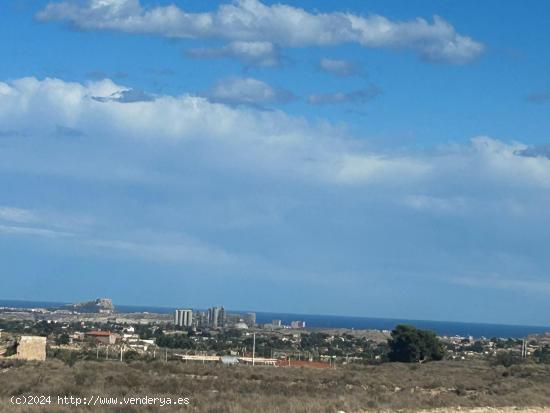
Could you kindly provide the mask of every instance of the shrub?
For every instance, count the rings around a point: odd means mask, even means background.
[[[520,364],[524,362],[524,359],[519,355],[512,352],[507,351],[505,352],[501,352],[497,353],[497,354],[493,360],[493,365],[500,365],[505,367],[509,367],[516,364]]]

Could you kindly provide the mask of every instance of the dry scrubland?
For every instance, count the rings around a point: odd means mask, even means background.
[[[42,363],[28,363],[0,362],[0,412],[127,412],[173,412],[178,411],[216,413],[288,413],[297,412],[320,413],[326,412],[407,411],[412,408],[441,412],[455,411],[460,406],[462,411],[487,412],[518,412],[511,409],[470,409],[475,407],[488,406],[492,407],[509,406],[531,407],[523,412],[550,412],[536,407],[550,406],[550,365],[522,364],[509,367],[492,366],[485,362],[437,362],[418,365],[391,363],[378,366],[353,366],[319,370],[304,368],[286,368],[208,365],[173,362],[166,364],[137,362],[126,364],[111,362],[79,362],[72,367],[55,360]],[[77,396],[102,395],[125,396],[163,395],[190,397],[191,405],[177,409],[168,407],[81,408],[52,406],[40,408],[18,407],[10,406],[8,398],[14,394],[73,395]]]

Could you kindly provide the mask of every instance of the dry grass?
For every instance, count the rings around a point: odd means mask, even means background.
[[[168,412],[241,413],[247,412],[278,413],[318,413],[413,410],[453,407],[470,408],[482,406],[500,407],[507,406],[550,406],[550,366],[529,364],[513,366],[509,368],[491,366],[484,362],[444,362],[410,365],[394,363],[377,366],[354,366],[332,369],[284,368],[190,364],[171,362],[167,364],[136,362],[125,364],[113,362],[80,362],[71,367],[54,360],[43,363],[29,363],[12,366],[0,364],[0,412],[26,412],[30,411],[51,412]],[[69,395],[85,397],[91,395],[112,396],[157,396],[190,397],[190,405],[181,408],[142,406],[110,408],[97,407],[91,408],[59,407],[56,403],[49,407],[23,408],[10,405],[9,396],[26,394],[59,396]]]

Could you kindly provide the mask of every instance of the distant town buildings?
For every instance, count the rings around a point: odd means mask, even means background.
[[[249,328],[247,324],[243,321],[240,321],[236,323],[231,327],[237,330],[247,330]]]
[[[250,327],[254,327],[256,324],[256,313],[254,312],[249,312],[244,315],[243,321]]]
[[[290,325],[291,328],[296,329],[301,328],[305,328],[306,326],[306,322],[304,321],[292,321]]]
[[[175,312],[174,319],[174,323],[176,326],[185,327],[191,327],[193,324],[193,311],[189,309],[176,309]]]
[[[238,329],[245,329],[252,328],[256,326],[256,313],[251,312],[249,313],[225,313],[224,323],[223,327]]]
[[[208,326],[212,328],[224,327],[225,325],[225,311],[223,306],[221,307],[213,307],[209,309],[207,314],[208,322]]]
[[[107,331],[92,331],[84,333],[84,337],[85,341],[91,342],[95,344],[113,345],[120,340],[120,336],[114,333]]]
[[[278,328],[282,327],[282,320],[272,320],[272,326]]]
[[[243,316],[242,314],[234,313],[227,313],[225,317],[226,326],[231,326],[236,324],[240,322],[244,322]]]

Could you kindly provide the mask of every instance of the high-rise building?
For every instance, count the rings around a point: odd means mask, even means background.
[[[225,316],[225,326],[232,326],[244,320],[241,314],[231,313],[227,313]]]
[[[224,306],[220,307],[213,307],[208,310],[208,323],[209,327],[213,328],[224,327],[225,325],[225,311],[223,307]]]
[[[256,324],[256,313],[254,312],[249,312],[244,315],[244,322],[250,327],[254,327]]]
[[[305,321],[292,321],[291,324],[291,328],[295,328],[296,329],[301,328],[305,328],[306,326],[306,325]]]
[[[178,309],[176,310],[175,311],[174,319],[174,323],[176,326],[185,327],[191,327],[193,323],[193,314],[192,310],[188,309]]]
[[[195,314],[195,317],[197,326],[203,328],[203,327],[207,327],[209,326],[208,319],[208,311],[200,311]]]

